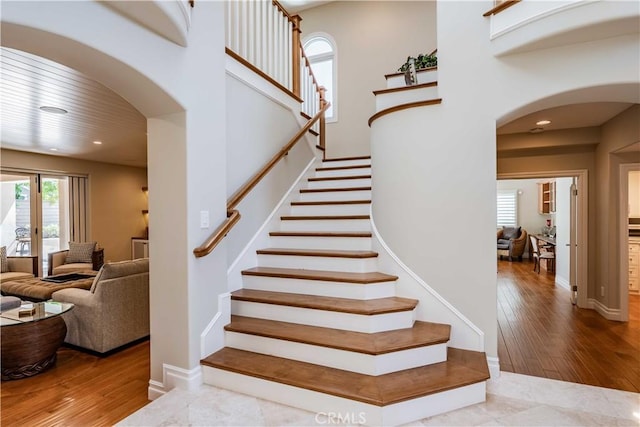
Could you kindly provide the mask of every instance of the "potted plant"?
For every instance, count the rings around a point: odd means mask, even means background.
[[[416,83],[417,81],[416,71],[426,68],[437,66],[437,56],[435,51],[430,54],[420,54],[416,57],[409,56],[406,61],[397,71],[405,73],[405,81],[407,85],[411,85]]]

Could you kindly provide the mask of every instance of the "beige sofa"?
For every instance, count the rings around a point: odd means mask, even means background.
[[[31,278],[37,276],[38,268],[38,256],[11,256],[7,257],[8,265],[8,271],[0,273],[0,283],[18,279]]]
[[[90,290],[70,288],[57,291],[52,294],[52,300],[76,304],[72,310],[62,315],[67,325],[66,343],[74,345],[100,353],[104,353],[149,335],[150,326],[149,319],[149,259],[138,259],[136,260],[108,263],[104,264],[95,279]]]

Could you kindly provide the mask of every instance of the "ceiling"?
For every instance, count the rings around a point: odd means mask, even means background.
[[[2,114],[1,137],[3,148],[131,166],[145,167],[147,162],[146,149],[146,118],[124,99],[103,85],[72,69],[37,56],[7,48],[0,48],[0,106]],[[539,111],[519,118],[500,126],[497,130],[498,135],[529,132],[532,128],[541,127],[546,131],[572,128],[600,126],[633,104],[626,103],[604,102],[562,106]],[[313,7],[325,2],[291,0],[282,4],[298,3],[295,7]],[[41,111],[42,105],[65,109],[67,114],[57,114]],[[543,119],[552,120],[548,126],[537,126],[536,122]],[[94,141],[103,142],[99,146]]]
[[[145,167],[147,162],[146,147],[146,118],[125,100],[105,86],[70,68],[43,58],[24,52],[2,47],[0,51],[0,106],[2,114],[1,139],[4,148],[111,163]],[[40,110],[42,106],[54,107],[66,110],[67,114],[58,114]],[[103,143],[98,145],[94,141]]]

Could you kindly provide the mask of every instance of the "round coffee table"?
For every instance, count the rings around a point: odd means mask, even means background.
[[[41,302],[39,303],[31,303],[35,311],[30,315],[20,315],[21,308],[17,308],[0,313],[1,334],[2,338],[0,346],[1,362],[1,377],[2,381],[29,377],[43,372],[55,364],[57,351],[66,336],[67,328],[61,314],[71,310],[74,305],[70,303],[63,303]]]

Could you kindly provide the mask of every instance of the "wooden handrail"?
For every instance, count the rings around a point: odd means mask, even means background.
[[[195,248],[193,252],[196,257],[202,257],[207,255],[213,251],[213,250],[240,219],[241,216],[238,210],[233,210],[228,213],[228,217],[201,246]]]
[[[293,18],[287,10],[276,0],[272,0],[272,4],[277,7],[280,11],[282,13],[287,17],[290,22],[294,23],[294,27],[296,24]]]
[[[319,112],[305,124],[275,156],[257,173],[235,193],[227,202],[227,218],[203,244],[193,250],[194,255],[199,258],[210,254],[214,249],[240,219],[240,212],[234,209],[242,200],[261,180],[277,163],[280,159],[284,157],[294,146],[324,114],[331,103],[325,102]]]
[[[495,3],[496,5],[491,9],[483,14],[484,18],[498,13],[519,2],[521,1],[519,0],[503,0],[501,1],[496,1]]]
[[[235,193],[229,200],[227,204],[227,209],[230,210],[235,208],[242,200],[278,162],[282,158],[289,152],[298,141],[320,118],[329,107],[328,101],[314,117],[305,124],[290,140],[268,163]]]

